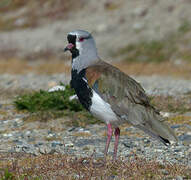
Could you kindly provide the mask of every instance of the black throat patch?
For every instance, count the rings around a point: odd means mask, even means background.
[[[72,54],[72,59],[77,58],[75,57],[79,56],[79,51],[76,47],[76,35],[74,35],[68,34],[67,38],[68,42],[73,44],[75,46],[70,50]]]
[[[76,49],[72,49],[71,51],[72,55],[72,60],[79,56],[79,50],[75,48]]]
[[[85,108],[89,111],[92,104],[92,100],[91,99],[93,95],[92,89],[90,88],[84,79],[86,79],[85,76],[86,69],[81,70],[78,74],[77,70],[72,70],[72,74],[71,87],[74,88],[75,91],[78,97],[80,102],[84,107]]]

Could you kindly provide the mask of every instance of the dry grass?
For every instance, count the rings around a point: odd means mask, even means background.
[[[175,116],[168,118],[168,122],[171,124],[186,124],[191,125],[191,117],[190,116],[178,115],[176,116]]]
[[[148,63],[140,62],[129,62],[121,61],[123,62],[114,63],[115,67],[116,66],[124,72],[131,75],[131,74],[136,75],[159,75],[170,76],[180,78],[190,79],[191,75],[191,63],[185,63],[178,65],[176,65],[170,62],[164,62],[158,63],[146,62]]]
[[[64,73],[65,73],[69,74],[70,72],[71,67],[65,63],[67,62],[54,59],[50,60],[52,61],[48,61],[38,62],[37,65],[31,63],[33,62],[23,60],[13,59],[1,60],[0,58],[0,72],[1,74],[5,73],[12,74],[23,74],[30,73],[45,74]]]
[[[181,97],[175,97],[167,96],[169,97],[163,96],[157,96],[151,97],[151,103],[154,104],[155,107],[161,111],[168,112],[178,113],[183,114],[183,113],[191,111],[191,102],[190,100],[191,96],[188,94]]]
[[[147,179],[162,179],[166,178],[171,179],[178,175],[182,176],[186,179],[191,179],[190,168],[182,165],[171,164],[167,162],[162,165],[154,160],[152,161],[148,161],[144,159],[139,158],[134,154],[131,159],[123,159],[119,158],[115,163],[109,157],[105,163],[102,158],[97,160],[92,157],[84,158],[66,155],[56,154],[50,154],[35,156],[29,154],[17,153],[1,153],[0,156],[0,176],[2,177],[4,173],[3,169],[8,169],[10,174],[12,174],[15,179],[23,177],[26,179],[33,177],[38,177],[38,179],[84,179],[103,179],[105,180],[113,178],[122,179],[134,179],[138,180]]]
[[[44,74],[65,73],[69,75],[70,75],[71,68],[70,64],[70,60],[66,60],[69,59],[65,57],[65,59],[61,60],[55,58],[55,57],[50,60],[44,60],[40,61],[35,64],[35,62],[16,59],[12,58],[4,60],[0,58],[0,73],[18,74],[33,73]],[[113,63],[113,64],[127,74],[132,75],[158,75],[171,76],[177,78],[181,78],[190,79],[191,75],[191,63],[184,63],[180,65],[176,65],[170,62],[154,63],[132,62],[134,63],[128,62],[126,62],[122,61],[124,62]]]

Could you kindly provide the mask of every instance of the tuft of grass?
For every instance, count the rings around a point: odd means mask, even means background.
[[[191,23],[187,20],[185,19],[181,25],[179,26],[178,31],[181,33],[185,33],[191,30]]]
[[[18,96],[14,102],[15,105],[18,110],[26,110],[30,112],[44,111],[53,110],[68,110],[78,112],[83,110],[83,108],[81,104],[74,100],[70,101],[69,98],[70,96],[74,95],[74,90],[69,87],[71,86],[67,85],[65,90],[63,91],[48,92],[43,90],[37,91],[31,93]]]
[[[22,119],[25,121],[41,121],[45,122],[51,119],[55,119],[65,117],[63,116],[68,116],[69,120],[65,122],[65,125],[69,126],[84,127],[88,125],[89,124],[101,123],[101,121],[95,118],[88,112],[87,112],[77,100],[69,100],[70,96],[74,95],[74,90],[69,87],[71,86],[67,85],[64,91],[47,92],[47,91],[42,90],[24,94],[24,95],[17,96],[15,100],[14,99],[14,104],[17,110],[22,111],[27,111],[31,113],[27,116]]]
[[[2,177],[0,177],[0,180],[13,180],[14,179],[14,175],[12,173],[11,174],[7,168],[5,169],[4,170]]]

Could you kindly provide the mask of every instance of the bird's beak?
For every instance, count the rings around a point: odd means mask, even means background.
[[[64,48],[64,52],[65,52],[72,49],[74,46],[72,43],[70,43]]]

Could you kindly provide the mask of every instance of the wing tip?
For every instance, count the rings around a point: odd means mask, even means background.
[[[169,146],[171,143],[169,140],[160,136],[159,137],[161,141],[162,141],[164,145]]]
[[[168,146],[174,144],[178,142],[177,138],[173,139],[175,140],[171,140],[161,137],[160,135],[159,137],[160,141],[165,145]]]

